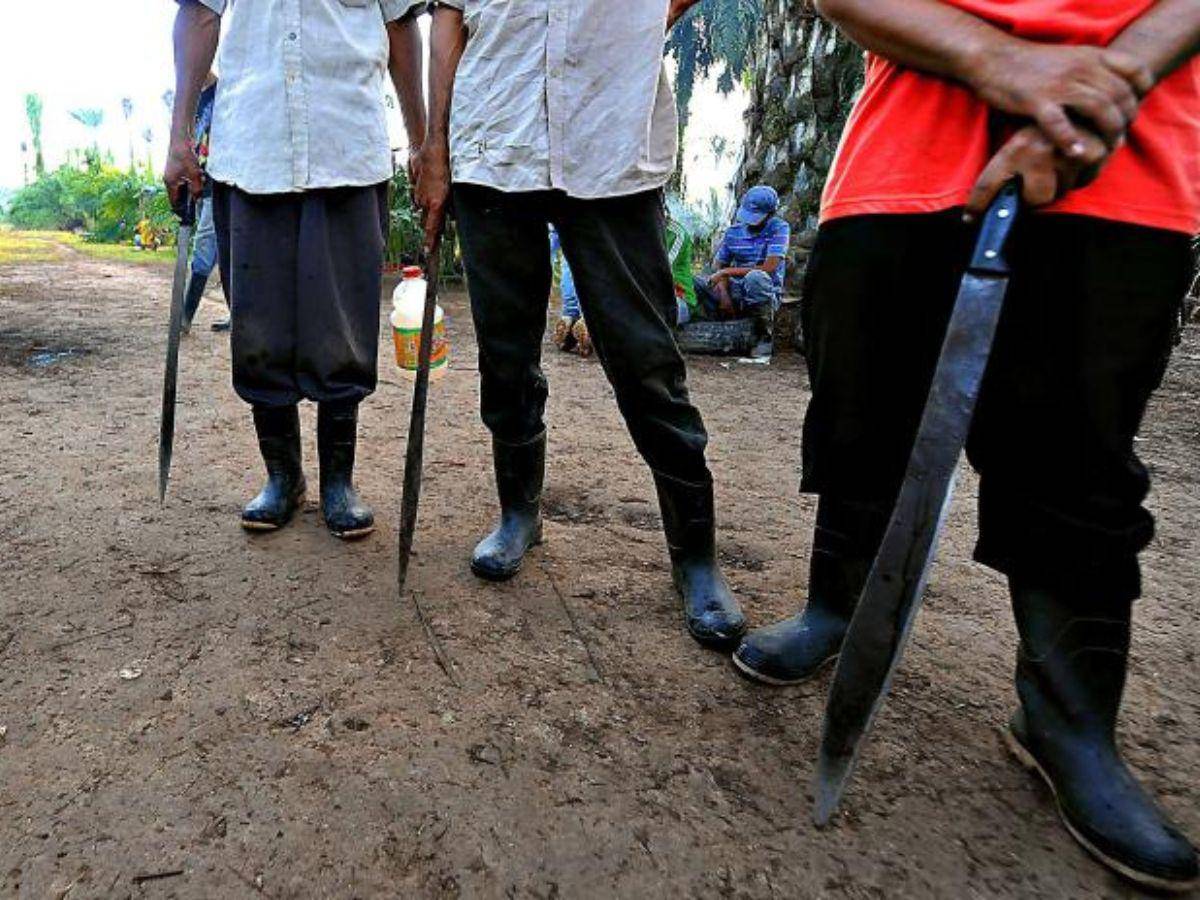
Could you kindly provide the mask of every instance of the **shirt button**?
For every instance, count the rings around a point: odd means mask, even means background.
[[[292,32],[288,34],[288,39],[294,42],[297,38],[297,34],[294,32]]]

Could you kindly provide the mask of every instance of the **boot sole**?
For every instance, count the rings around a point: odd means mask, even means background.
[[[1140,886],[1163,892],[1180,893],[1189,891],[1200,885],[1200,878],[1187,881],[1167,880],[1140,871],[1106,854],[1089,841],[1070,821],[1060,803],[1057,790],[1052,780],[1034,756],[1024,746],[1009,727],[1001,727],[1001,736],[1007,748],[1020,765],[1039,776],[1051,792],[1060,821],[1074,840],[1099,862],[1122,877]]]
[[[737,655],[733,654],[731,658],[733,664],[739,673],[752,680],[772,686],[783,687],[799,685],[814,680],[826,669],[837,661],[838,655],[831,657],[820,664],[809,674],[796,679],[782,679],[767,675],[757,671],[740,659]]]
[[[502,572],[497,572],[478,568],[473,561],[470,567],[473,574],[477,577],[488,582],[497,583],[504,582],[512,579],[520,572],[521,568],[520,564],[510,571]]]
[[[331,534],[336,538],[341,540],[352,541],[366,537],[375,531],[375,526],[373,525],[364,528],[341,531],[329,529]]]
[[[736,648],[744,636],[744,631],[735,635],[723,636],[700,634],[688,627],[687,631],[694,641],[705,648],[721,652],[726,652]]]
[[[280,524],[241,519],[241,525],[245,530],[255,532],[266,532],[278,530],[286,525],[286,522]]]

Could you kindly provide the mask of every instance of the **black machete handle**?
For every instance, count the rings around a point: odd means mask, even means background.
[[[1004,250],[1016,220],[1021,201],[1021,179],[1015,176],[1003,186],[984,214],[973,256],[969,266],[970,272],[1003,275],[1011,274]]]

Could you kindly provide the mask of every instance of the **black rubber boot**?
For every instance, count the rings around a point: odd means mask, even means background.
[[[184,333],[189,332],[207,284],[207,277],[194,274],[189,277],[185,291],[182,327]]]
[[[1115,726],[1124,685],[1129,644],[1131,602],[1069,597],[1064,593],[1011,583],[1013,604],[1021,639],[1015,681],[1020,703],[1006,736],[1010,749],[1022,763],[1039,774],[1054,793],[1061,818],[1070,834],[1104,865],[1141,886],[1158,890],[1187,890],[1196,886],[1200,877],[1195,849],[1167,818],[1123,763],[1115,743]]]
[[[479,577],[491,581],[502,581],[512,578],[519,571],[525,554],[530,547],[540,544],[542,540],[541,498],[544,481],[546,438],[543,434],[526,444],[512,445],[493,439],[493,461],[501,512],[499,525],[475,547],[470,564],[472,572]]]
[[[886,526],[889,510],[883,505],[821,497],[819,504],[810,565],[808,601],[801,613],[778,623],[751,631],[735,652],[732,660],[739,671],[755,680],[772,685],[788,685],[801,683],[815,676],[822,668],[836,659]]]
[[[268,474],[268,480],[261,492],[244,508],[241,519],[243,527],[249,530],[274,530],[280,528],[290,520],[303,499],[306,485],[302,470],[298,407],[293,405],[282,407],[253,407],[253,415],[260,449]]]
[[[753,342],[750,354],[751,358],[770,358],[773,354],[774,310],[772,303],[761,303],[753,311],[752,319],[753,323]]]
[[[746,630],[745,617],[719,569],[716,553],[714,496],[712,482],[696,484],[674,479],[656,472],[654,476],[675,586],[683,601],[686,627],[696,641],[712,649],[727,650],[736,645]]]
[[[361,500],[353,484],[353,472],[356,454],[358,402],[325,402],[318,405],[318,449],[320,468],[321,512],[327,527],[334,536],[343,539],[354,539],[366,536],[374,530],[374,515],[372,509]]]

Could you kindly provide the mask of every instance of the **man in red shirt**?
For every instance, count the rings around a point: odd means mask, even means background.
[[[748,635],[733,657],[740,670],[772,685],[803,681],[836,656],[899,489],[946,325],[974,238],[972,224],[1007,178],[1021,176],[1025,200],[1038,213],[1022,217],[1009,246],[1013,277],[968,445],[968,457],[980,475],[978,560],[1007,575],[1020,637],[1016,677],[1019,705],[1007,735],[1014,753],[1049,782],[1069,832],[1108,867],[1148,887],[1183,890],[1197,883],[1196,851],[1134,779],[1115,747],[1114,728],[1125,679],[1132,602],[1141,594],[1138,554],[1152,538],[1153,518],[1142,506],[1150,481],[1132,446],[1148,400],[1162,378],[1190,268],[1189,239],[1200,224],[1200,1],[1187,0],[818,0],[822,12],[870,52],[866,85],[848,123],[823,199],[822,223],[807,275],[804,323],[813,396],[805,421],[803,489],[820,495],[806,608],[799,615]]]

